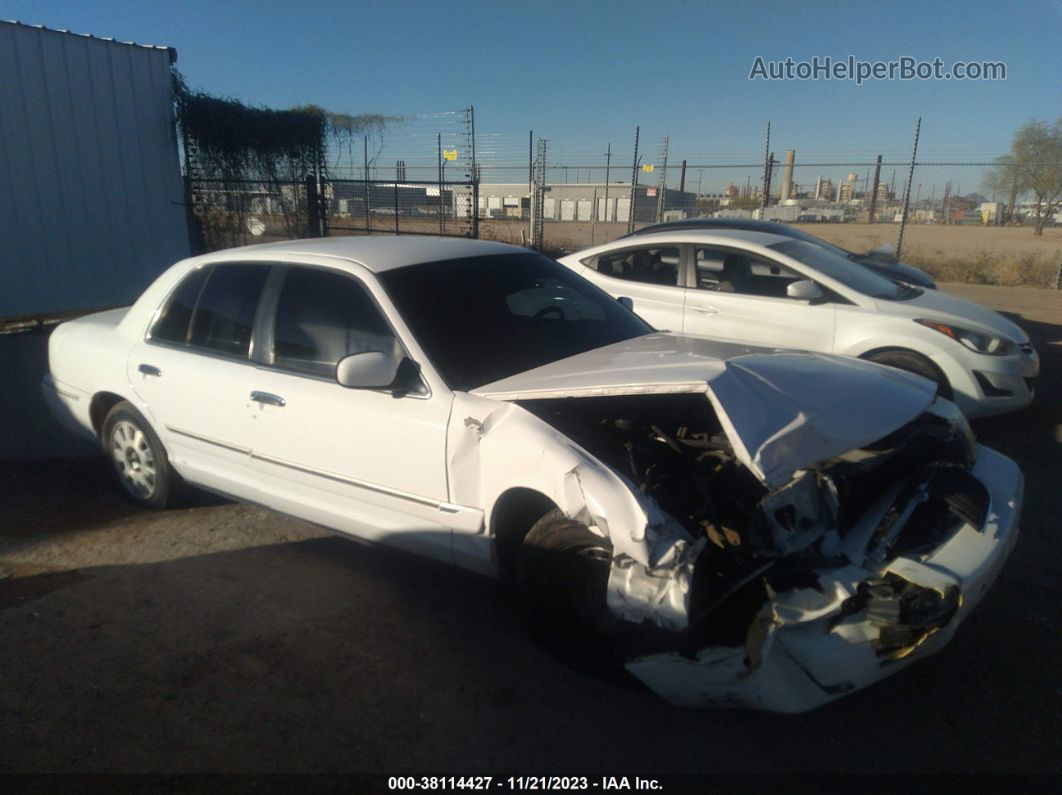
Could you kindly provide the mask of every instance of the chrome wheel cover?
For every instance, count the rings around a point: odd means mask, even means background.
[[[156,463],[156,455],[145,433],[131,421],[121,419],[111,430],[110,443],[113,462],[123,486],[133,497],[143,500],[150,499],[155,493],[158,475]]]

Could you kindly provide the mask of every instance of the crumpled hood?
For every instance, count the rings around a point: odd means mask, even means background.
[[[903,301],[875,299],[882,311],[894,316],[904,314],[914,318],[933,320],[965,327],[975,331],[991,333],[1002,336],[1018,343],[1027,343],[1029,339],[1025,331],[999,313],[971,301],[937,290],[928,290],[919,296]]]
[[[506,401],[553,398],[688,392],[704,392],[710,400],[739,460],[771,490],[787,482],[795,472],[878,440],[917,417],[934,401],[936,386],[929,381],[909,373],[847,357],[813,353],[785,352],[658,332],[580,354],[471,390],[476,395]]]

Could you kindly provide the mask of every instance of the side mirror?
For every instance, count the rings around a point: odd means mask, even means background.
[[[898,260],[895,246],[891,244],[886,244],[867,251],[865,255],[866,258],[875,260],[883,263],[890,264],[896,263]]]
[[[802,300],[807,300],[812,301],[823,298],[824,294],[820,287],[811,280],[799,280],[788,284],[786,291],[787,297]]]
[[[400,361],[391,354],[378,351],[369,351],[346,356],[336,364],[336,380],[341,386],[358,389],[383,389],[392,385],[397,377]]]
[[[623,306],[628,310],[633,311],[633,300],[629,297],[625,296],[621,296],[615,299]]]

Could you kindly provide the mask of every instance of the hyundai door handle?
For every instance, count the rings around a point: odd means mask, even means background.
[[[161,377],[162,373],[160,369],[152,365],[144,363],[142,363],[138,366],[138,370],[141,374],[157,377]]]
[[[280,396],[266,392],[258,391],[252,391],[250,394],[250,399],[255,402],[282,407],[286,405],[286,401]]]
[[[718,310],[713,307],[690,306],[691,311],[701,314],[709,315],[712,314],[717,314]]]

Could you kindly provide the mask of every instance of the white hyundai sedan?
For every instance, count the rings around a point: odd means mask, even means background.
[[[753,231],[681,229],[620,239],[561,258],[561,262],[614,296],[629,299],[635,312],[657,328],[752,344],[850,355],[914,372],[937,383],[941,395],[952,399],[969,418],[1021,409],[1032,401],[1040,363],[1025,331],[996,312],[957,297],[888,280],[820,246],[789,237]]]
[[[499,243],[433,238],[333,238],[252,246],[184,260],[160,276],[132,306],[63,323],[51,334],[44,394],[58,417],[76,431],[99,440],[127,496],[143,506],[165,507],[183,481],[296,516],[360,539],[392,544],[482,573],[512,578],[534,633],[567,660],[619,665],[674,703],[799,711],[811,708],[883,678],[944,646],[995,579],[1017,539],[1023,480],[1014,462],[975,443],[965,418],[923,378],[846,357],[772,351],[656,332],[614,299],[548,257]]]

